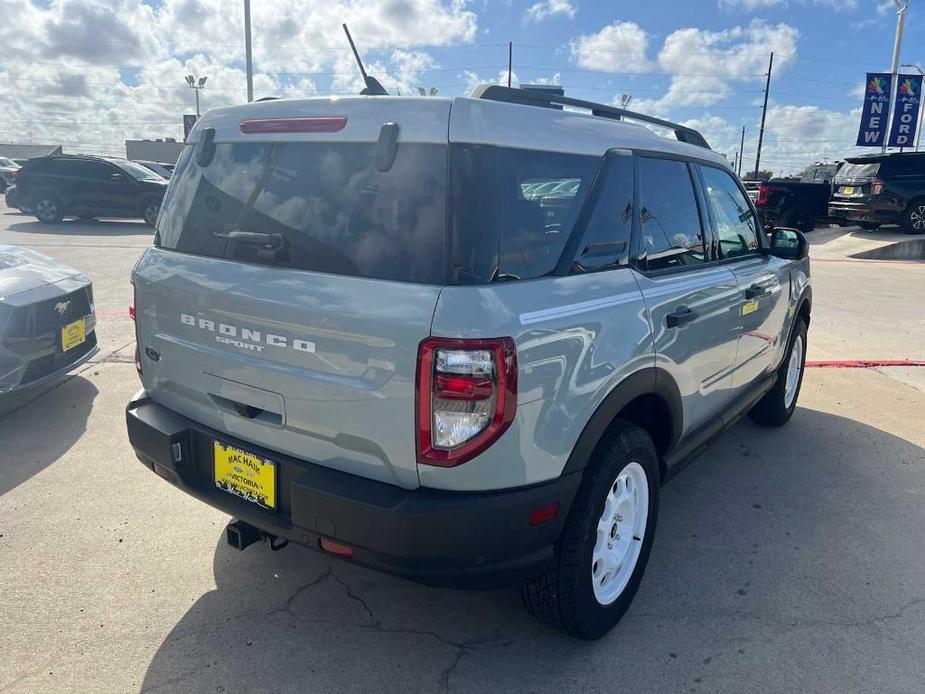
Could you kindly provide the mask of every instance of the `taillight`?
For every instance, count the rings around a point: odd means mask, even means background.
[[[420,344],[418,353],[416,406],[418,463],[444,467],[457,466],[471,459],[486,449],[504,433],[513,421],[517,404],[517,367],[516,348],[512,338],[464,339],[428,338]]]
[[[871,191],[873,195],[881,195],[884,191],[884,183],[881,179],[874,177],[871,181]]]
[[[759,193],[756,201],[756,205],[761,206],[768,204],[768,195],[770,191],[770,186],[766,184],[761,184],[759,187]]]

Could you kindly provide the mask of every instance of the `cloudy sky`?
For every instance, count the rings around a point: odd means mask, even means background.
[[[569,95],[612,103],[631,93],[633,107],[700,127],[716,150],[731,154],[737,149],[741,126],[746,126],[745,163],[753,166],[768,54],[774,50],[775,59],[762,164],[784,173],[824,158],[835,159],[853,153],[865,70],[888,70],[896,16],[891,0],[526,0],[253,0],[255,96],[305,96],[357,92],[359,77],[339,26],[347,21],[369,68],[392,91],[436,86],[442,95],[464,95],[474,84],[506,79],[508,42],[513,42],[514,82],[561,82]],[[194,112],[194,96],[182,78],[189,73],[209,78],[202,95],[203,110],[244,101],[243,0],[0,0],[0,142],[63,142],[66,151],[123,154],[125,138],[180,136],[181,114]],[[912,0],[901,62],[925,63],[925,5]]]

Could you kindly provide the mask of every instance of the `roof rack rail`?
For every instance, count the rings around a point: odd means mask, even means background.
[[[472,93],[470,97],[502,102],[551,108],[570,106],[591,110],[592,115],[617,120],[636,120],[672,130],[679,141],[710,149],[709,145],[701,133],[696,130],[676,123],[616,107],[589,101],[537,91],[506,87],[498,85],[479,85]]]

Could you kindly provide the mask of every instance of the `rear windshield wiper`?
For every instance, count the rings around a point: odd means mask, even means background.
[[[220,238],[239,243],[251,245],[256,245],[261,247],[257,252],[258,257],[262,259],[274,259],[285,250],[286,244],[285,238],[279,233],[272,233],[255,232],[232,228],[226,231],[212,233],[213,237]]]

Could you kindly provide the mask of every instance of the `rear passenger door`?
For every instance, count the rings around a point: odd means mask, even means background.
[[[641,154],[637,159],[639,226],[637,260],[640,286],[649,312],[656,353],[656,365],[670,372],[681,392],[684,415],[683,435],[704,423],[732,399],[732,380],[739,329],[739,300],[736,279],[731,269],[715,262],[715,247],[703,203],[695,189],[692,165],[681,160]]]
[[[742,330],[738,345],[738,355],[733,384],[737,391],[744,388],[776,368],[786,337],[783,333],[789,301],[790,285],[788,261],[763,253],[761,249],[763,240],[760,235],[756,217],[747,197],[731,174],[719,168],[702,164],[699,169],[710,219],[718,241],[718,252],[724,263],[735,275],[738,287],[737,313],[740,317]]]

